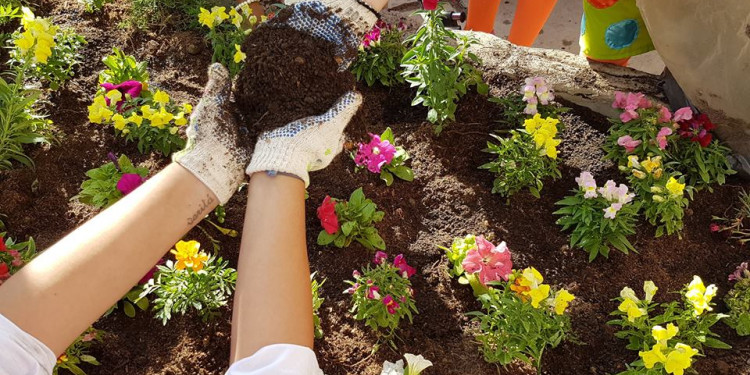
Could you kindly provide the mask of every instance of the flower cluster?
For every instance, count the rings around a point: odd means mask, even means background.
[[[648,314],[647,305],[652,302],[654,296],[658,290],[658,287],[651,281],[644,281],[643,290],[645,294],[645,307],[641,300],[637,296],[634,290],[628,287],[623,288],[620,293],[621,302],[618,307],[619,311],[627,315],[627,320],[632,323],[636,319]]]
[[[558,139],[554,139],[558,132],[557,125],[559,124],[559,120],[549,117],[543,120],[537,112],[532,119],[526,120],[524,124],[526,132],[530,134],[533,138],[537,148],[540,150],[540,154],[545,155],[556,160],[558,152],[556,147],[562,142]]]
[[[354,280],[345,282],[351,286],[344,292],[351,295],[353,306],[352,311],[355,315],[355,320],[364,320],[366,325],[378,332],[382,328],[386,329],[385,338],[390,340],[402,318],[407,317],[411,323],[413,314],[418,312],[414,300],[414,291],[411,285],[410,277],[416,273],[416,269],[408,264],[403,254],[397,255],[392,263],[388,261],[388,254],[378,251],[373,260],[374,267],[368,265],[360,272],[355,270],[352,275]]]
[[[380,174],[381,179],[385,181],[387,186],[391,186],[394,181],[394,176],[406,181],[413,181],[414,177],[412,169],[406,166],[405,163],[410,157],[404,148],[400,146],[395,146],[394,134],[389,126],[381,135],[370,134],[370,141],[367,143],[360,143],[357,147],[357,153],[352,155],[357,169],[366,168],[371,172]]]
[[[394,363],[387,361],[384,362],[382,371],[380,375],[420,375],[425,369],[430,367],[433,365],[431,361],[427,360],[421,355],[416,356],[412,354],[406,353],[404,357],[406,361],[406,366],[404,366],[404,360],[400,359]]]
[[[688,139],[692,142],[698,143],[703,148],[708,147],[713,139],[712,130],[714,130],[715,126],[710,120],[707,115],[703,114],[694,115],[689,107],[686,107],[680,117],[676,120],[679,126],[678,133],[680,137]]]
[[[682,343],[676,343],[672,348],[668,344],[669,340],[673,339],[679,332],[679,328],[670,322],[666,328],[656,324],[652,329],[652,336],[656,343],[647,351],[639,351],[639,356],[642,360],[645,368],[651,369],[658,365],[662,365],[667,374],[683,375],[684,371],[692,366],[692,357],[698,354],[698,350]]]
[[[602,198],[608,202],[609,206],[602,209],[604,213],[604,218],[613,220],[624,205],[631,202],[636,195],[628,192],[628,186],[621,184],[618,186],[613,180],[608,180],[603,187],[598,187],[593,175],[587,171],[583,171],[575,180],[583,194],[584,199],[593,199]]]
[[[540,272],[533,267],[529,267],[521,271],[513,273],[513,279],[510,285],[510,289],[516,293],[524,302],[530,302],[531,306],[538,309],[546,307],[558,315],[563,315],[571,302],[575,299],[574,295],[565,289],[561,289],[554,293],[554,297],[550,297],[551,289],[550,285],[543,283],[544,279]]]
[[[320,220],[323,230],[318,234],[318,245],[333,245],[340,248],[348,247],[354,240],[371,250],[378,249],[385,250],[385,243],[373,224],[382,221],[385,212],[377,211],[377,206],[369,199],[365,198],[362,187],[352,193],[348,201],[336,199],[326,196],[317,211],[317,215]]]
[[[260,18],[254,15],[247,1],[236,8],[231,8],[227,13],[227,8],[222,6],[213,6],[210,11],[202,7],[197,19],[201,25],[207,27],[209,31],[206,37],[211,43],[213,50],[212,62],[218,62],[227,67],[231,76],[235,76],[242,68],[247,56],[242,50],[242,45],[246,37],[258,24],[266,21],[267,17],[262,14]]]
[[[368,48],[379,46],[381,39],[381,35],[388,32],[397,31],[402,33],[406,31],[407,28],[403,20],[400,20],[397,25],[391,25],[382,20],[378,20],[371,30],[366,34],[362,43],[359,49],[370,49]]]
[[[100,364],[96,358],[89,353],[91,346],[97,341],[102,341],[102,332],[91,327],[84,332],[58,357],[53,370],[53,374],[58,374],[62,368],[74,374],[86,374],[79,366],[84,363],[97,366]]]
[[[543,77],[532,77],[526,79],[522,91],[523,97],[523,101],[527,103],[523,113],[530,115],[537,115],[539,111],[537,107],[539,104],[544,105],[549,105],[555,98],[553,91],[548,85]]]
[[[59,28],[53,24],[47,19],[36,17],[32,11],[26,7],[22,7],[23,16],[21,19],[23,31],[13,42],[22,56],[25,56],[29,54],[33,55],[33,62],[46,64],[52,55],[52,49],[56,46],[55,36]]]
[[[125,195],[129,194],[143,183],[150,171],[146,168],[140,167],[135,167],[127,156],[122,155],[117,159],[113,153],[109,153],[108,157],[111,161],[99,167],[86,172],[88,179],[81,184],[81,191],[77,196],[78,200],[83,203],[91,205],[98,208],[105,208],[115,203]]]
[[[378,82],[384,86],[390,86],[405,82],[400,73],[400,63],[406,50],[404,43],[405,24],[401,21],[396,25],[391,25],[379,20],[365,36],[359,47],[357,58],[352,64],[350,68],[359,81],[364,80],[370,86]]]

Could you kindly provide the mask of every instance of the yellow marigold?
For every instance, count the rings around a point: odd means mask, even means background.
[[[175,268],[179,270],[182,270],[186,268],[190,268],[197,272],[201,270],[204,266],[204,264],[208,259],[208,255],[203,252],[200,252],[200,243],[193,240],[191,241],[180,241],[175,245],[175,249],[170,250],[170,253],[174,254],[177,261]]]

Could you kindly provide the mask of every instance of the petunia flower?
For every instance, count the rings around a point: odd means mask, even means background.
[[[416,273],[416,269],[408,265],[403,254],[398,254],[394,260],[393,265],[399,269],[401,273],[404,278],[408,278],[412,276]]]
[[[322,226],[326,232],[330,235],[337,233],[339,229],[339,224],[335,209],[337,203],[330,196],[326,196],[323,201],[321,205],[317,210],[317,215],[320,221]]]
[[[144,183],[146,179],[137,174],[131,173],[127,173],[123,174],[117,183],[116,187],[123,195],[127,195]]]
[[[463,267],[468,274],[478,273],[479,281],[484,285],[491,281],[497,281],[501,279],[507,281],[512,270],[512,263],[510,251],[504,241],[496,247],[482,236],[476,236],[476,247],[468,252],[462,263]]]
[[[386,253],[382,251],[377,251],[375,254],[373,261],[373,263],[379,265],[385,262],[386,261],[388,256],[387,253]]]
[[[143,85],[141,82],[133,80],[129,80],[116,85],[111,83],[103,83],[99,85],[109,92],[115,90],[121,94],[121,99],[115,103],[117,107],[118,112],[122,112],[122,106],[127,99],[133,99],[139,97],[143,89]],[[105,98],[107,106],[111,105],[109,97]]]
[[[659,148],[663,150],[667,147],[668,142],[667,137],[673,133],[672,129],[669,127],[662,127],[658,133],[656,139]]]
[[[635,140],[629,135],[618,137],[617,144],[625,148],[628,153],[632,152],[643,142],[639,140]]]
[[[416,356],[407,352],[404,356],[407,364],[405,374],[412,375],[419,375],[427,368],[433,366],[432,362],[426,359],[421,355]]]
[[[371,173],[380,173],[383,166],[391,163],[396,153],[396,148],[387,140],[381,140],[380,135],[370,134],[371,140],[368,144],[360,143],[354,161],[357,166],[366,166]]]
[[[398,302],[390,295],[386,295],[383,299],[382,302],[386,307],[387,310],[389,314],[395,314],[397,310],[400,306]]]

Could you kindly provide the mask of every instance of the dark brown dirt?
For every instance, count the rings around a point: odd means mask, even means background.
[[[413,183],[398,181],[388,189],[374,174],[353,172],[353,162],[343,154],[325,171],[313,173],[307,205],[307,232],[312,271],[328,279],[322,293],[326,300],[320,312],[326,337],[315,342],[319,361],[326,374],[378,375],[384,360],[395,361],[407,352],[422,354],[436,364],[424,374],[535,374],[531,368],[515,365],[501,370],[483,361],[471,333],[474,327],[464,313],[480,309],[469,288],[447,277],[447,261],[436,245],[448,245],[453,237],[474,233],[509,243],[516,267],[536,266],[550,283],[570,288],[578,297],[572,306],[573,330],[583,345],[567,343],[545,353],[545,375],[611,374],[621,370],[638,355],[625,349],[625,343],[613,337],[614,329],[605,324],[617,304],[611,301],[626,284],[637,289],[644,280],[654,280],[660,288],[659,300],[675,298],[665,292],[678,289],[696,274],[721,288],[717,302],[730,287],[725,276],[748,257],[747,250],[710,233],[711,216],[721,214],[734,203],[739,190],[750,184],[734,178],[713,193],[699,192],[686,218],[684,238],[653,238],[654,229],[643,223],[632,241],[641,253],[626,256],[618,252],[589,264],[585,252],[567,248],[567,237],[554,222],[554,202],[567,195],[579,170],[564,163],[561,180],[545,182],[541,200],[521,192],[505,204],[505,199],[491,194],[492,175],[477,168],[491,157],[482,151],[502,112],[479,95],[470,94],[460,102],[457,121],[436,138],[421,107],[410,107],[411,92],[404,88],[385,89],[360,87],[366,102],[347,130],[352,143],[365,140],[368,132],[377,133],[392,126],[398,144],[409,150],[416,179]],[[86,107],[96,89],[96,75],[102,68],[100,60],[114,45],[149,62],[153,86],[164,88],[179,100],[198,103],[211,53],[198,34],[189,32],[127,33],[116,26],[126,11],[124,4],[109,5],[101,16],[88,16],[65,0],[44,1],[43,10],[74,27],[90,41],[82,52],[85,62],[72,82],[50,98],[49,114],[58,126],[59,142],[47,148],[28,148],[37,164],[36,172],[27,168],[0,173],[0,212],[8,216],[6,223],[13,237],[35,236],[41,249],[50,245],[97,212],[70,201],[77,192],[87,170],[106,162],[106,152],[125,153],[137,163],[147,163],[154,173],[169,162],[157,154],[139,155],[134,145],[113,136],[112,130],[86,122]],[[346,250],[315,245],[320,226],[314,211],[326,195],[344,198],[359,186],[387,214],[378,227],[391,255],[402,253],[419,271],[413,278],[419,312],[412,325],[402,324],[398,353],[386,347],[369,357],[375,339],[369,330],[350,316],[344,281],[369,261],[373,255],[356,243]],[[118,311],[94,324],[109,333],[104,342],[93,349],[102,366],[83,366],[89,375],[220,375],[228,366],[230,310],[226,308],[221,316],[207,325],[191,314],[173,319],[165,328],[147,312],[131,320]],[[560,158],[598,166],[600,184],[607,178],[623,179],[613,167],[601,164],[595,153],[585,157],[585,143],[596,142],[608,125],[605,118],[577,108],[563,120],[567,125]],[[738,337],[721,323],[716,329],[735,350],[729,351],[708,350],[707,357],[698,359],[696,367],[702,375],[750,374],[750,339]],[[245,199],[240,193],[227,206],[227,227],[241,229]],[[222,242],[221,254],[236,266],[240,240],[217,236]],[[185,237],[199,240],[208,248],[208,239],[197,229]],[[189,44],[199,47],[197,56],[186,52]],[[503,82],[503,77],[488,77],[490,82]]]
[[[259,133],[282,126],[292,121],[306,117],[321,114],[331,107],[340,96],[354,88],[354,77],[349,71],[339,72],[339,63],[343,57],[336,55],[332,44],[296,30],[278,25],[288,18],[291,9],[287,8],[267,24],[260,27],[247,38],[242,48],[248,55],[247,62],[236,83],[235,97],[241,117],[241,123],[246,124],[252,133]]]

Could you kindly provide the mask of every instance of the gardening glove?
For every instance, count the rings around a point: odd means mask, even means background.
[[[175,154],[172,159],[188,170],[209,188],[218,198],[221,204],[225,204],[236,191],[244,180],[243,169],[250,158],[246,149],[239,146],[239,129],[229,109],[229,102],[231,83],[228,70],[218,63],[209,66],[208,75],[209,79],[202,98],[191,116],[187,131],[188,141],[185,149]]]
[[[343,147],[344,139],[343,131],[362,103],[362,96],[358,93],[351,91],[344,94],[324,115],[314,116],[292,122],[285,126],[264,133],[258,138],[250,164],[246,167],[246,174],[250,176],[257,172],[266,171],[273,175],[278,172],[291,174],[305,181],[305,186],[309,186],[309,178],[308,171],[316,171],[327,167],[336,155],[340,153]]]

